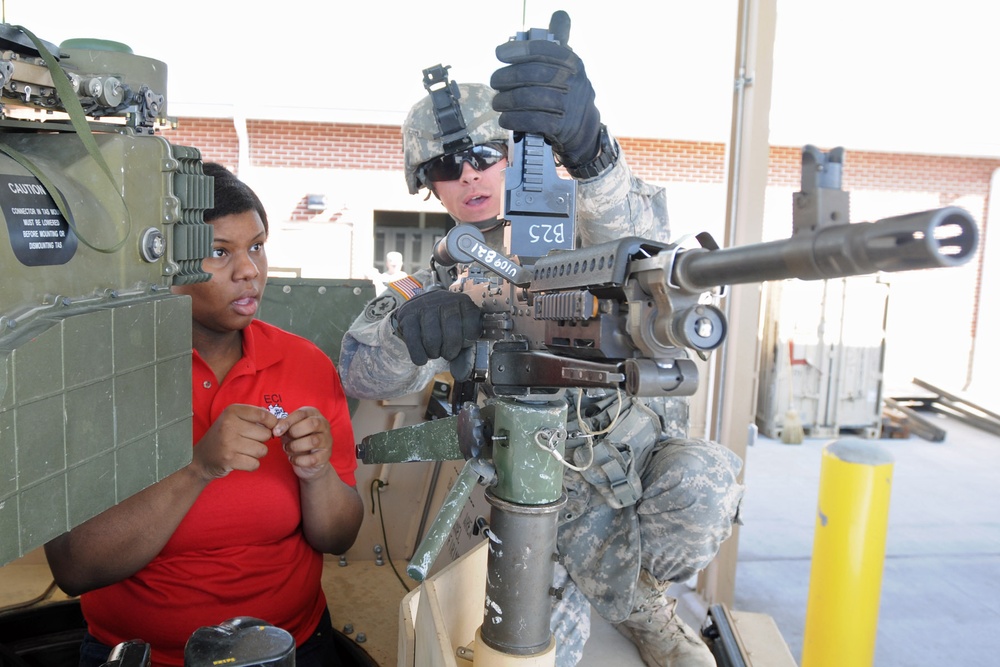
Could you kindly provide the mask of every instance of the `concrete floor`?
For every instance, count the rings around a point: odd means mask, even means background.
[[[932,418],[948,432],[945,441],[936,443],[917,438],[869,441],[889,452],[894,463],[874,662],[875,667],[909,667],[998,664],[1000,645],[1000,437],[947,418]],[[748,450],[745,471],[747,490],[743,505],[733,610],[771,615],[797,664],[801,662],[822,454],[829,439],[806,439],[802,445],[788,445],[763,437]],[[597,667],[615,659],[616,665],[642,667],[634,648],[595,614],[583,667]],[[696,604],[689,604],[684,617],[695,622]],[[684,586],[674,585],[674,593],[684,594]]]
[[[879,667],[907,667],[996,664],[1000,649],[1000,520],[1000,438],[951,419],[940,419],[948,434],[944,442],[935,443],[917,438],[872,441],[893,456],[893,480],[874,666]],[[745,476],[747,487],[742,514],[734,610],[772,616],[795,661],[801,660],[822,452],[829,440],[807,439],[802,445],[787,445],[763,437],[747,453]],[[394,628],[398,601],[405,592],[386,567],[339,568],[332,562],[324,581],[334,603],[336,627],[349,623],[369,637],[365,648],[384,667],[393,667],[396,659]],[[0,569],[0,606],[42,594],[51,579],[39,553]],[[636,649],[594,613],[592,635],[581,667],[602,667],[612,660],[621,667],[642,667]],[[347,583],[365,572],[384,584],[378,592]],[[684,609],[684,616],[697,626],[697,602]],[[675,585],[674,592],[690,601],[683,585]],[[385,604],[370,604],[375,597]],[[49,599],[62,596],[57,590]]]
[[[917,438],[876,441],[893,456],[893,476],[874,665],[881,667],[916,667],[926,665],[995,665],[1000,654],[1000,502],[1000,438],[950,418],[934,420],[948,432],[945,441],[937,443]],[[748,451],[745,478],[748,488],[743,507],[744,525],[740,533],[734,608],[772,615],[796,659],[801,659],[822,452],[828,441],[808,439],[801,445],[786,445],[764,438]]]

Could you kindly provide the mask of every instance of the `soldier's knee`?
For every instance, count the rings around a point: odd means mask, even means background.
[[[732,519],[736,514],[743,488],[737,479],[743,462],[736,454],[724,447],[711,441],[694,439],[670,439],[656,454],[645,472],[643,479],[644,497],[640,513],[654,513],[667,510],[681,511],[686,515],[697,515],[699,521],[711,520],[712,516],[724,521]]]
[[[666,465],[680,467],[686,474],[695,475],[706,474],[721,481],[728,479],[735,482],[742,467],[742,460],[735,452],[718,443],[709,440],[672,438],[667,440],[660,452]]]

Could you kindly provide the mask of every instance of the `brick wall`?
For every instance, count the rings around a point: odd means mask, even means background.
[[[261,167],[336,168],[351,169],[402,169],[401,134],[398,126],[332,124],[309,122],[250,120],[247,125],[251,163]],[[964,195],[987,196],[992,172],[1000,167],[1000,159],[879,153],[848,150],[843,186],[845,190],[864,189],[916,191],[941,193],[942,206]],[[725,148],[724,144],[653,139],[618,138],[637,176],[653,182],[723,183],[726,177]],[[176,129],[166,130],[162,134],[173,143],[199,147],[205,159],[235,165],[238,157],[237,136],[230,119],[183,118]],[[794,187],[799,185],[801,177],[801,147],[771,147],[768,185]],[[972,211],[979,220],[979,212]]]
[[[250,159],[255,166],[337,169],[403,169],[400,127],[394,126],[329,124],[325,123],[264,120],[249,120],[247,124]],[[177,128],[162,131],[163,136],[173,143],[199,147],[205,160],[235,165],[238,158],[238,138],[231,119],[184,118],[179,120]]]
[[[203,159],[229,165],[236,165],[238,158],[238,141],[235,129],[232,121],[228,119],[185,119],[178,122],[178,129],[169,129],[162,132],[163,136],[173,144],[196,147],[200,149]]]

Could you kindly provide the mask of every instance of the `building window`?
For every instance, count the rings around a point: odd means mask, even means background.
[[[380,271],[385,271],[385,254],[392,251],[400,252],[403,257],[403,270],[410,274],[421,268],[427,267],[435,244],[455,224],[453,219],[445,213],[410,212],[402,211],[376,211],[374,213],[374,260],[376,268]]]

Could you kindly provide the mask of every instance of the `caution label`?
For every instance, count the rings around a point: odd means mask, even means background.
[[[25,266],[48,266],[65,264],[74,256],[78,245],[77,239],[49,193],[34,176],[0,175],[0,209],[6,222],[10,243],[15,256]]]

